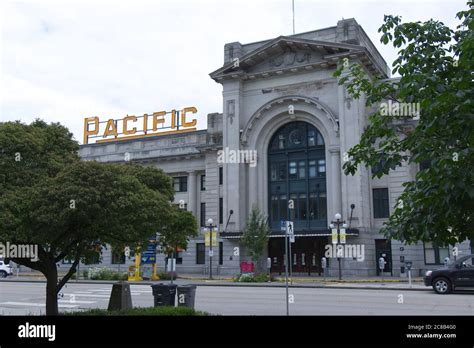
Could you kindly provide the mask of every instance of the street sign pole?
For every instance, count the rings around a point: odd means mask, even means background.
[[[288,230],[286,227],[285,232],[285,270],[286,290],[286,315],[289,316],[289,298],[288,279]]]

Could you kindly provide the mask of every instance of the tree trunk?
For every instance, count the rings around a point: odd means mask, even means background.
[[[55,263],[54,263],[48,267],[48,271],[46,275],[47,280],[46,291],[46,315],[51,316],[55,316],[59,314],[58,309],[57,286],[58,278],[57,267]]]

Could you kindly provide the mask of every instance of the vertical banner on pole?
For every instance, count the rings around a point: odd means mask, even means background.
[[[331,231],[332,240],[332,244],[337,244],[338,242],[337,229],[333,228]]]
[[[342,228],[344,229],[340,229],[340,243],[342,244],[346,244],[346,229]]]

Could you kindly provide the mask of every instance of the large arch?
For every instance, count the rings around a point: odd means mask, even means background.
[[[242,133],[242,146],[251,149],[256,149],[258,156],[257,166],[249,167],[248,178],[248,208],[257,205],[267,216],[269,212],[267,203],[268,195],[268,150],[270,141],[274,133],[285,124],[296,121],[301,121],[311,124],[321,133],[325,144],[325,156],[327,160],[327,166],[326,185],[328,193],[327,201],[329,217],[341,209],[341,176],[339,130],[338,124],[334,115],[327,107],[311,98],[301,97],[286,97],[273,100],[261,107],[249,120]],[[288,113],[291,105],[292,113]]]

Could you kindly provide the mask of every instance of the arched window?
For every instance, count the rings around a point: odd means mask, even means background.
[[[270,224],[272,230],[280,230],[281,220],[290,220],[294,221],[295,230],[306,230],[327,228],[327,210],[325,146],[323,137],[315,127],[305,122],[298,121],[284,125],[274,134],[270,142],[268,154],[269,171],[268,175],[269,187],[269,202]],[[294,200],[294,209],[288,210],[288,200]]]

